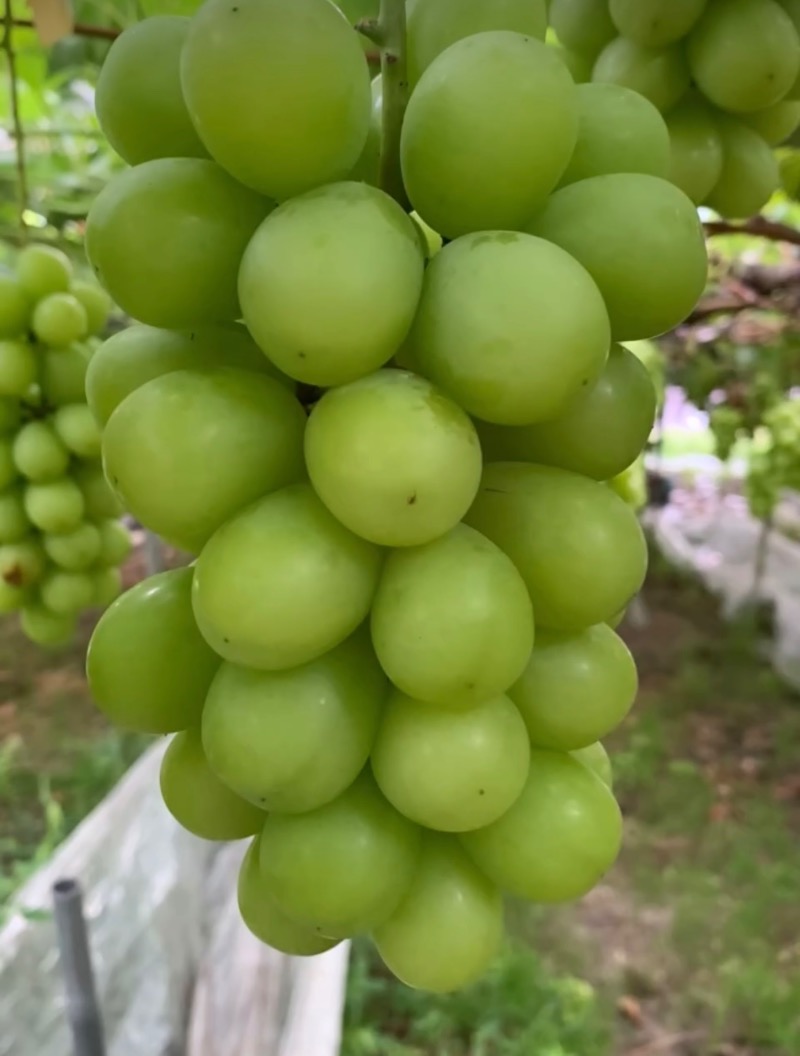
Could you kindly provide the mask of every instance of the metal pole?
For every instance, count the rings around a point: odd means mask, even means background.
[[[66,992],[68,1018],[73,1037],[74,1056],[106,1056],[103,1028],[96,995],[80,886],[75,880],[60,880],[53,887],[54,910],[62,973]]]

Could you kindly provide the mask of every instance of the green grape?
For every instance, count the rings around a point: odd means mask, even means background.
[[[26,590],[10,585],[0,578],[0,614],[5,615],[17,612],[25,605],[28,599]]]
[[[348,180],[362,181],[377,187],[380,181],[380,166],[382,131],[382,118],[383,82],[380,74],[373,79],[371,84],[372,102],[371,117],[366,140],[360,156],[354,167],[348,175]]]
[[[81,490],[73,480],[63,477],[58,479],[41,483],[32,483],[27,486],[24,493],[24,506],[25,512],[30,521],[43,532],[51,534],[60,534],[72,531],[83,521],[85,513],[85,504]]]
[[[483,425],[478,428],[486,458],[490,461],[521,461],[556,466],[599,480],[606,480],[618,474],[634,462],[644,447],[652,429],[656,412],[656,393],[647,370],[632,352],[620,345],[613,345],[605,368],[593,385],[581,390],[559,417],[530,426],[510,427]]]
[[[115,176],[94,201],[86,224],[86,252],[99,280],[122,309],[144,323],[178,329],[205,323],[237,319],[240,314],[236,285],[241,256],[252,235],[269,210],[271,204],[240,185],[211,161],[188,158],[173,158],[150,161]]]
[[[170,331],[147,326],[133,326],[116,333],[103,343],[91,359],[86,372],[86,399],[98,423],[105,425],[118,405],[131,393],[154,378],[180,370],[226,366],[273,375],[278,379],[283,377],[270,363],[243,327],[212,325],[189,331]]]
[[[18,400],[10,397],[0,397],[0,434],[14,433],[19,428],[21,419],[21,408]]]
[[[550,22],[560,43],[565,47],[581,54],[595,57],[616,34],[616,30],[609,14],[607,0],[550,0]]]
[[[31,525],[25,510],[22,491],[10,490],[0,494],[0,544],[16,543],[21,541],[30,533]]]
[[[799,36],[800,36],[800,0],[777,0],[789,16]],[[796,100],[800,99],[800,73],[794,83],[784,97],[787,100]]]
[[[239,0],[233,8],[228,0],[207,0],[193,21],[182,56],[182,85],[189,111],[200,137],[214,158],[240,182],[280,201],[343,177],[357,161],[366,140],[371,108],[370,79],[360,40],[336,8],[324,0]]]
[[[40,372],[39,379],[43,396],[48,404],[55,406],[81,402],[85,399],[84,386],[88,363],[87,357],[79,346],[55,351],[43,350],[40,354]],[[36,369],[35,360],[31,352],[31,374],[35,378]],[[0,349],[0,364],[2,363],[2,353]],[[2,366],[0,365],[0,378],[2,377]]]
[[[463,845],[480,870],[502,889],[516,896],[539,902],[561,902],[579,898],[591,890],[613,864],[619,851],[622,834],[622,821],[618,805],[602,781],[568,754],[533,750],[529,779],[521,796],[506,814],[491,825],[460,837]]]
[[[611,17],[620,34],[646,47],[662,47],[676,42],[687,35],[703,13],[708,0],[610,0],[609,7]]]
[[[72,470],[73,478],[80,488],[84,500],[87,517],[94,520],[117,517],[123,512],[123,507],[109,486],[100,467],[92,463],[74,466]]]
[[[507,692],[521,712],[533,744],[537,747],[565,751],[581,748],[598,740],[617,727],[633,706],[638,688],[636,666],[627,646],[606,624],[599,624],[577,633],[541,632],[526,669],[519,681]]]
[[[417,546],[438,538],[457,524],[471,505],[479,487],[482,464],[480,445],[475,429],[467,415],[423,378],[397,370],[384,370],[326,394],[312,411],[306,431],[305,454],[309,478],[320,498],[341,523],[361,537],[382,546]]]
[[[531,593],[537,625],[562,630],[579,630],[605,620],[623,608],[642,586],[647,564],[647,546],[634,512],[606,486],[568,472],[549,467],[512,463],[498,463],[486,467],[479,497],[465,520],[504,550],[516,565]]]
[[[29,328],[31,309],[30,303],[18,281],[14,276],[0,273],[0,339],[4,340],[22,337]]]
[[[644,509],[648,501],[648,491],[644,456],[642,456],[623,472],[607,482],[609,487],[629,506],[636,511]]]
[[[9,437],[0,437],[0,491],[4,490],[14,483],[18,475],[13,456],[13,451],[14,441]]]
[[[800,124],[800,100],[782,100],[762,110],[743,115],[742,120],[755,131],[771,146],[777,146],[787,139],[795,132]]]
[[[57,409],[53,417],[53,427],[57,436],[69,451],[78,456],[87,459],[99,457],[101,452],[101,439],[100,432],[90,409],[85,403],[64,405]]]
[[[635,91],[644,96],[663,113],[670,110],[681,98],[689,87],[690,75],[683,49],[675,46],[664,48],[645,48],[624,37],[618,37],[606,46],[598,57],[593,70],[593,81],[615,83]]]
[[[83,523],[71,532],[53,535],[44,535],[42,542],[47,555],[54,564],[68,571],[82,571],[88,568],[99,558],[102,545],[100,531],[94,524]]]
[[[670,149],[669,135],[664,120],[658,110],[643,96],[621,85],[601,83],[579,85],[577,89],[579,120],[578,138],[573,155],[560,181],[560,187],[593,176],[621,172],[649,174],[653,176],[666,177],[669,169]]]
[[[206,695],[220,662],[201,636],[193,618],[191,604],[192,568],[183,568],[156,575],[138,584],[117,600],[102,616],[92,636],[87,655],[87,677],[95,702],[115,723],[126,728],[160,734],[180,731],[198,724]]]
[[[118,568],[108,567],[102,567],[91,572],[94,592],[93,604],[105,609],[120,596],[123,590],[123,581],[122,576]]]
[[[751,112],[776,104],[792,87],[800,70],[800,39],[790,16],[773,0],[710,0],[703,15],[689,37],[687,53],[693,79],[705,96],[722,109],[737,112]]]
[[[42,602],[50,611],[59,615],[77,614],[80,610],[91,605],[94,597],[94,585],[90,576],[84,573],[59,570],[51,570],[42,582],[40,593]]]
[[[88,335],[97,335],[105,329],[112,309],[112,301],[106,292],[94,282],[76,280],[71,283],[69,292],[82,305],[87,317]]]
[[[38,539],[31,537],[16,543],[0,546],[0,577],[7,585],[17,588],[26,588],[39,582],[45,573],[46,557],[44,550]]]
[[[72,276],[72,265],[65,253],[55,247],[42,245],[30,245],[20,251],[16,259],[16,273],[19,284],[33,303],[54,293],[68,291]]]
[[[522,233],[497,232],[469,235],[447,246],[428,267],[422,299],[410,342],[423,373],[475,417],[500,424],[523,425],[558,415],[582,386],[598,377],[608,356],[610,336],[607,310],[597,287],[581,265],[557,246]]]
[[[677,186],[698,206],[704,201],[719,179],[722,171],[723,161],[722,139],[709,107],[705,105],[700,97],[690,96],[672,110],[667,117],[667,124],[671,146],[671,159],[669,179]]]
[[[98,526],[100,541],[100,549],[97,560],[101,566],[118,566],[124,563],[132,551],[132,542],[128,531],[123,524],[115,520],[104,520]]]
[[[576,141],[578,122],[576,91],[571,76],[552,49],[536,39],[509,32],[491,32],[469,37],[451,46],[428,67],[412,95],[403,124],[401,139],[401,162],[406,190],[415,210],[435,230],[450,239],[470,232],[519,228],[545,200],[566,168]]]
[[[191,121],[182,93],[180,77],[180,57],[191,23],[190,18],[175,16],[156,16],[131,25],[114,41],[101,68],[96,87],[95,106],[100,125],[110,144],[125,161],[132,165],[163,157],[207,157],[206,152]]]
[[[57,348],[65,347],[88,335],[88,316],[81,302],[70,293],[54,293],[39,301],[34,308],[32,319],[32,329],[36,337],[45,344]]]
[[[554,47],[555,52],[566,66],[576,84],[583,84],[591,81],[594,62],[593,58],[589,58],[585,54],[573,51],[560,46],[550,45]]]
[[[22,427],[15,438],[13,446],[13,456],[16,467],[23,476],[34,482],[42,482],[59,478],[64,475],[69,464],[69,452],[51,424],[45,421],[31,421]]]
[[[37,369],[35,353],[32,347],[20,341],[2,340],[0,344],[0,396],[24,397],[37,377]]]
[[[609,790],[613,790],[613,773],[611,761],[603,745],[599,742],[571,752],[570,754],[595,774]]]
[[[747,218],[759,212],[780,185],[780,174],[777,161],[773,152],[760,136],[750,128],[735,119],[720,119],[718,126],[723,148],[723,161],[721,175],[706,199],[708,205],[723,216],[731,218]]]
[[[68,644],[73,638],[76,628],[76,619],[74,614],[60,615],[52,612],[44,606],[38,603],[25,604],[21,611],[20,622],[24,634],[33,642],[44,647],[57,647]]]
[[[409,80],[413,86],[434,59],[457,41],[476,34],[494,31],[509,31],[544,40],[547,24],[547,14],[544,0],[419,0],[408,10],[407,29],[407,53]]]
[[[393,916],[376,930],[373,937],[378,951],[386,966],[408,986],[439,993],[457,990],[479,979],[499,952],[504,934],[503,905],[500,893],[474,866],[452,837],[426,834],[421,856],[410,889]]]
[[[410,328],[421,292],[424,263],[414,225],[395,201],[381,191],[362,183],[350,182],[327,186],[290,201],[271,214],[255,234],[244,255],[239,280],[239,293],[245,322],[257,343],[280,369],[298,380],[317,385],[344,384],[382,366],[401,345]]]
[[[373,605],[371,619],[372,637],[377,656],[393,683],[408,695],[422,701],[456,708],[475,705],[506,691],[524,669],[533,644],[534,630],[532,608],[525,584],[509,558],[491,542],[469,527],[461,524],[445,536],[425,546],[391,553],[386,561]]]
[[[412,881],[420,847],[420,830],[397,812],[384,798],[366,772],[337,799],[312,811],[295,815],[272,814],[267,817],[261,837],[260,863],[266,882],[278,905],[287,915],[328,938],[342,938],[372,930],[391,916]]]
[[[652,337],[673,328],[690,313],[705,288],[707,273],[707,259],[703,231],[693,203],[679,189],[665,180],[643,174],[614,174],[591,178],[559,190],[530,225],[531,232],[557,244],[581,262],[598,286],[608,308],[613,336],[618,340]]]
[[[327,939],[291,920],[278,906],[271,892],[259,865],[260,849],[259,840],[255,839],[249,847],[239,873],[237,893],[239,911],[245,925],[260,941],[285,954],[293,956],[315,956],[331,949],[337,945],[339,940]]]
[[[110,417],[103,434],[103,457],[106,476],[132,513],[147,527],[190,552],[197,553],[219,527],[250,502],[303,476],[302,439],[306,417],[300,404],[283,386],[268,377],[234,369],[224,368],[174,372],[151,380],[126,397]]]
[[[521,793],[528,775],[530,751],[523,720],[518,710],[506,696],[493,697],[463,712],[437,708],[396,692],[388,703],[372,755],[372,770],[382,792],[397,810],[423,827],[446,832],[463,832],[489,825],[509,809]]]
[[[324,656],[286,672],[262,672],[224,663],[211,686],[204,708],[202,726],[204,747],[212,769],[235,792],[266,810],[292,814],[314,809],[336,798],[352,784],[367,761],[379,723],[380,712],[389,686],[371,650],[367,634],[363,631]]]
[[[230,661],[263,670],[280,670],[294,667],[319,657],[346,639],[367,616],[377,584],[382,552],[351,533],[334,519],[308,486],[302,483],[272,494],[238,515],[219,530],[204,549],[196,566],[194,589],[194,611],[202,633],[218,654]]]
[[[178,733],[173,737],[163,758],[160,773],[160,789],[166,807],[183,828],[202,839],[214,841],[238,840],[259,832],[265,820],[265,814],[255,806],[236,795],[213,773],[204,754],[199,731],[192,729]]]

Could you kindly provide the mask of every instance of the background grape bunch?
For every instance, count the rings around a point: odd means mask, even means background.
[[[620,475],[636,464],[652,428],[658,395],[641,359],[623,344],[663,333],[688,315],[704,287],[708,260],[693,201],[666,178],[670,143],[662,117],[639,93],[618,85],[577,87],[558,53],[547,44],[544,0],[419,0],[408,8],[408,108],[402,3],[384,2],[380,20],[359,27],[384,47],[383,77],[372,85],[361,38],[328,0],[207,0],[193,19],[156,16],[125,32],[112,48],[98,84],[97,111],[108,140],[130,165],[98,196],[87,222],[87,252],[95,273],[118,304],[141,323],[108,341],[94,354],[86,381],[89,402],[100,425],[106,479],[141,523],[197,558],[191,566],[159,574],[120,597],[101,619],[90,645],[87,674],[98,705],[122,726],[173,736],[160,779],[166,806],[187,829],[208,840],[253,837],[238,883],[242,917],[260,939],[290,954],[315,955],[352,935],[369,933],[389,968],[410,985],[444,992],[464,986],[483,972],[502,942],[504,893],[548,903],[580,897],[599,881],[618,854],[622,824],[601,739],[625,717],[637,694],[636,666],[612,626],[643,583],[646,543]]]
[[[800,3],[796,0],[678,0],[670,4],[655,0],[552,0],[550,10],[554,39],[577,82],[624,85],[645,97],[664,115],[669,142],[666,174],[698,204],[706,204],[726,217],[748,217],[758,212],[782,182],[774,147],[788,139],[800,126]]]
[[[100,331],[105,328],[111,304],[107,294],[93,283],[74,279],[70,261],[59,249],[33,245],[18,253],[15,271],[0,274],[0,612],[19,612],[23,632],[38,645],[55,646],[71,641],[80,610],[111,603],[123,587],[118,569],[131,550],[127,529],[116,519],[123,509],[106,482],[100,463],[100,433],[84,396],[84,377]]]

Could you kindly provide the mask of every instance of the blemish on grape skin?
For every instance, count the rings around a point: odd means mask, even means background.
[[[416,504],[418,496],[414,492],[407,500],[407,505],[412,506]]]

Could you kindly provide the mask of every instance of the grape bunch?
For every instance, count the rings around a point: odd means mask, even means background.
[[[766,521],[772,517],[784,489],[797,490],[800,485],[800,399],[789,397],[777,402],[765,413],[761,436],[753,445],[749,456],[747,472],[745,479],[745,492],[750,510],[754,516]]]
[[[654,139],[649,154],[654,174],[666,175],[698,204],[705,204],[724,216],[745,218],[758,212],[782,182],[773,148],[788,139],[800,125],[800,0],[551,0],[550,9],[553,33],[561,55],[581,87],[584,119],[593,119],[599,105],[596,87],[614,83],[639,93],[664,115],[657,146]],[[634,128],[632,113],[621,132],[645,147]]]
[[[580,92],[546,37],[544,1],[416,0],[406,38],[413,90],[404,109],[402,3],[387,1],[373,34],[385,34],[382,80],[371,86],[361,38],[329,0],[207,0],[193,19],[156,17],[128,29],[112,47],[97,87],[97,111],[107,137],[129,166],[96,198],[87,223],[87,252],[95,272],[117,303],[141,323],[97,350],[87,378],[88,399],[103,427],[103,461],[109,484],[139,521],[197,559],[136,586],[104,613],[89,648],[88,675],[97,703],[116,723],[172,737],[160,781],[165,804],[183,826],[207,840],[251,838],[237,892],[244,922],[265,942],[289,954],[314,955],[353,935],[370,934],[389,969],[410,985],[444,993],[482,974],[503,939],[503,894],[549,903],[579,898],[597,883],[617,857],[623,828],[601,739],[622,721],[637,695],[636,665],[612,626],[643,582],[648,554],[638,519],[608,483],[637,461],[653,426],[657,397],[646,367],[623,345],[670,329],[689,313],[704,288],[708,260],[695,207],[683,191],[647,170],[649,104],[635,93],[610,85],[595,122],[582,122]],[[630,130],[615,119],[617,103],[643,116]]]
[[[63,645],[72,639],[78,613],[85,608],[107,605],[117,597],[122,586],[118,568],[131,552],[129,534],[117,518],[123,509],[105,480],[100,461],[100,433],[84,396],[84,376],[99,333],[105,327],[111,304],[106,293],[94,283],[73,279],[70,259],[54,247],[33,245],[19,252],[14,272],[0,273],[0,613],[19,612],[22,630],[32,641],[45,646]]]

